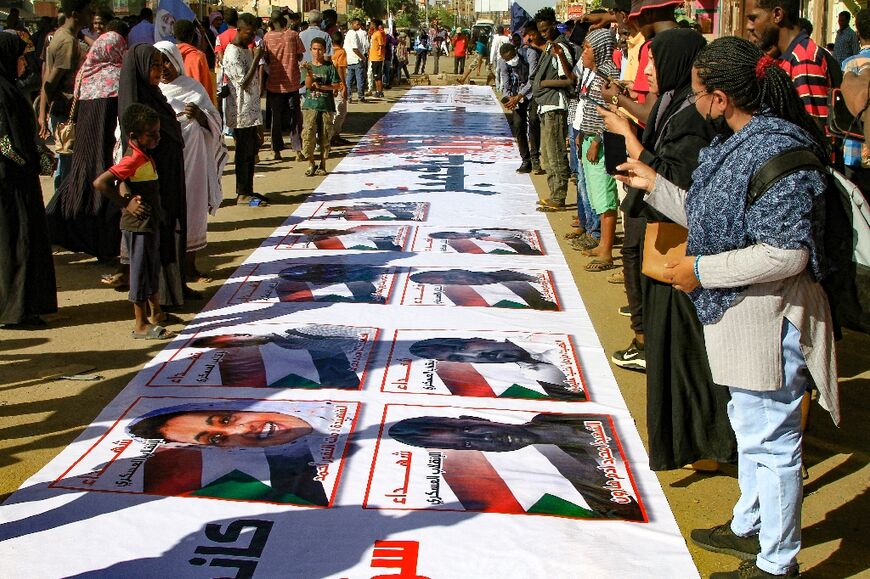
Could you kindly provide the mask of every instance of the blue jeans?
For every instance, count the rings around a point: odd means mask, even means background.
[[[762,392],[729,388],[732,398],[728,405],[728,414],[738,443],[738,479],[741,495],[733,510],[732,531],[739,536],[759,535],[761,549],[755,564],[766,572],[779,575],[787,573],[797,565],[796,560],[801,544],[801,507],[803,486],[801,476],[801,401],[811,380],[800,347],[800,332],[789,322],[784,319],[782,333],[783,385],[779,390]]]
[[[569,125],[569,141],[571,145],[569,153],[569,163],[571,168],[577,175],[577,202],[578,220],[579,226],[596,239],[600,239],[601,234],[600,229],[600,217],[592,208],[590,203],[584,174],[583,165],[578,156],[582,151],[576,147],[575,140],[575,136],[581,133]]]
[[[55,192],[57,192],[67,177],[71,169],[72,154],[57,155],[58,163],[53,176],[54,188]],[[54,134],[56,128],[59,124],[68,121],[67,117],[55,115],[49,115],[48,124],[49,131]]]
[[[356,64],[349,64],[347,68],[346,81],[349,98],[353,93],[353,83],[355,80],[357,88],[359,99],[365,98],[364,97],[366,87],[365,84],[365,74],[364,63],[361,62]]]

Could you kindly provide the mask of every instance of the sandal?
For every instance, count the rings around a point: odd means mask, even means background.
[[[133,339],[151,340],[163,340],[173,338],[174,334],[163,327],[159,325],[149,325],[145,333],[138,333],[134,331],[130,332]]]
[[[310,166],[304,173],[305,176],[314,176],[316,172],[316,168],[312,166]]]
[[[100,280],[101,283],[110,287],[116,288],[128,285],[127,274],[124,272],[115,272],[117,273],[103,275]]]
[[[572,231],[564,234],[564,239],[569,240],[580,239],[586,234],[585,230],[581,229],[578,227],[573,226],[577,231]]]
[[[326,169],[322,168],[318,168],[315,172],[315,175],[318,176],[325,176],[328,174],[327,173]]]
[[[609,283],[619,285],[623,285],[625,280],[624,276],[624,272],[625,271],[621,270],[617,272],[608,276],[607,281]]]
[[[585,271],[592,272],[597,272],[606,271],[618,267],[611,261],[606,261],[597,259],[593,259],[590,263],[585,266]]]
[[[541,200],[539,203],[538,211],[543,212],[552,212],[563,211],[567,208],[564,203],[559,204],[552,202],[548,200]]]

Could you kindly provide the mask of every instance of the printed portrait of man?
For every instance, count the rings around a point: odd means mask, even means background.
[[[304,302],[309,301],[371,303],[385,303],[387,296],[383,281],[385,276],[392,275],[392,270],[378,267],[340,264],[307,264],[292,266],[281,270],[278,275],[280,280],[276,288],[277,298],[283,302]]]
[[[541,248],[533,247],[529,242],[529,237],[537,235],[533,231],[505,228],[479,228],[466,231],[436,231],[428,234],[429,238],[446,240],[447,245],[457,253],[479,254],[532,255],[542,255]]]
[[[556,303],[542,294],[541,290],[533,285],[541,283],[536,275],[514,270],[476,271],[461,269],[446,269],[414,272],[409,278],[414,283],[441,286],[443,293],[454,305],[461,306],[500,307],[505,308],[546,310],[555,311],[559,309]]]
[[[320,388],[359,389],[360,376],[351,364],[355,350],[362,348],[358,337],[348,331],[328,333],[330,328],[342,329],[337,327],[319,325],[308,331],[304,328],[293,328],[280,333],[261,335],[235,333],[196,337],[188,347],[218,350],[222,354],[216,365],[220,374],[220,384],[233,387]]]
[[[614,500],[609,480],[600,464],[598,440],[583,426],[592,415],[538,414],[526,423],[516,424],[497,422],[474,416],[449,417],[425,416],[403,419],[388,428],[390,438],[407,445],[427,449],[440,449],[445,452],[444,479],[461,504],[468,510],[547,514],[577,518],[600,518],[642,521],[644,516],[639,504],[631,493]],[[619,475],[621,487],[631,489],[629,482]],[[516,459],[512,464],[503,461],[515,452]],[[524,497],[525,505],[519,504],[519,497]],[[607,427],[609,438],[614,438]],[[610,445],[617,448],[615,440]]]
[[[490,396],[513,398],[546,398],[568,401],[585,401],[587,397],[576,378],[573,384],[560,367],[565,363],[562,350],[554,344],[511,337],[500,340],[482,338],[437,337],[414,342],[409,349],[410,353],[416,357],[437,361],[435,372],[453,394],[479,396],[488,391]]]
[[[138,439],[164,442],[147,460],[144,466],[143,493],[170,496],[194,496],[327,507],[330,494],[318,477],[318,458],[330,435],[329,428],[335,419],[335,409],[332,403],[228,401],[184,404],[152,411],[132,422],[127,428],[128,433]]]
[[[361,226],[346,229],[324,228],[297,228],[292,230],[289,235],[295,248],[306,248],[324,250],[374,250],[401,251],[402,247],[397,243],[400,231],[398,227],[381,227]]]

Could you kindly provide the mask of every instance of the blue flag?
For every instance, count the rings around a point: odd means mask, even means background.
[[[154,28],[155,42],[166,40],[174,43],[176,40],[174,36],[173,28],[176,20],[187,20],[194,21],[196,18],[195,14],[189,6],[182,0],[160,0],[158,8],[155,15]]]

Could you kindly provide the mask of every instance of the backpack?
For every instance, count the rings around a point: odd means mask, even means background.
[[[783,152],[767,161],[751,179],[747,199],[747,209],[777,181],[799,170],[815,169],[825,173],[827,184],[824,195],[825,205],[824,241],[822,251],[827,272],[821,284],[828,298],[834,323],[836,337],[840,337],[839,329],[843,327],[870,334],[870,209],[861,191],[840,173],[822,164],[816,155],[807,150],[799,149]]]

